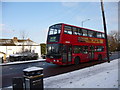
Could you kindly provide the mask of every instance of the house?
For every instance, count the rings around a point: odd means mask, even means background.
[[[2,58],[4,56],[5,57],[9,57],[9,55],[15,54],[23,52],[28,52],[37,53],[40,59],[41,55],[40,46],[40,44],[38,44],[28,38],[29,39],[26,39],[22,40],[24,39],[19,39],[16,37],[12,38],[14,39],[0,39],[0,50],[1,54],[0,52],[0,58]],[[4,59],[5,62],[5,58]]]

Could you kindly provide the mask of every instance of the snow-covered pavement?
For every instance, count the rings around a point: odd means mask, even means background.
[[[59,75],[47,78],[44,79],[44,87],[47,88],[118,88],[118,80],[119,82],[118,77],[118,59],[114,60],[109,63],[104,63],[89,67],[81,70],[82,69],[75,71]]]
[[[70,72],[62,74],[55,76],[50,77],[48,78],[44,78],[44,88],[116,88],[120,87],[119,83],[118,85],[119,80],[118,79],[118,64],[120,61],[120,59],[116,59],[114,60],[109,63],[108,62],[96,65],[86,68]],[[12,88],[12,86],[11,86],[7,88]]]

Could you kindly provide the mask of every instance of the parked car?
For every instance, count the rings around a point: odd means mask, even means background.
[[[9,61],[13,62],[14,61],[23,61],[30,60],[34,60],[38,59],[38,54],[36,53],[32,53],[28,52],[30,53],[26,52],[28,53],[24,53],[14,54],[9,56]]]

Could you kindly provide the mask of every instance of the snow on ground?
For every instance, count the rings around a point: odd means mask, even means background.
[[[96,65],[86,68],[70,72],[54,76],[48,78],[44,78],[44,88],[118,88],[118,81],[119,83],[118,76],[118,60],[120,63],[120,59],[116,59],[114,60],[109,63],[104,63]],[[12,88],[12,86],[11,86],[7,88]],[[119,86],[120,88],[120,85]]]
[[[47,88],[118,88],[118,59],[116,59],[114,60],[109,63],[104,63],[96,65],[83,69],[78,70],[71,72],[55,76],[47,78],[44,79],[44,87]]]

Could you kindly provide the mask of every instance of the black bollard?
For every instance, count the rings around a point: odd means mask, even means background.
[[[2,63],[4,63],[4,60],[2,56]]]
[[[23,78],[21,77],[14,77],[12,80],[12,84],[13,90],[24,90],[23,83]]]

